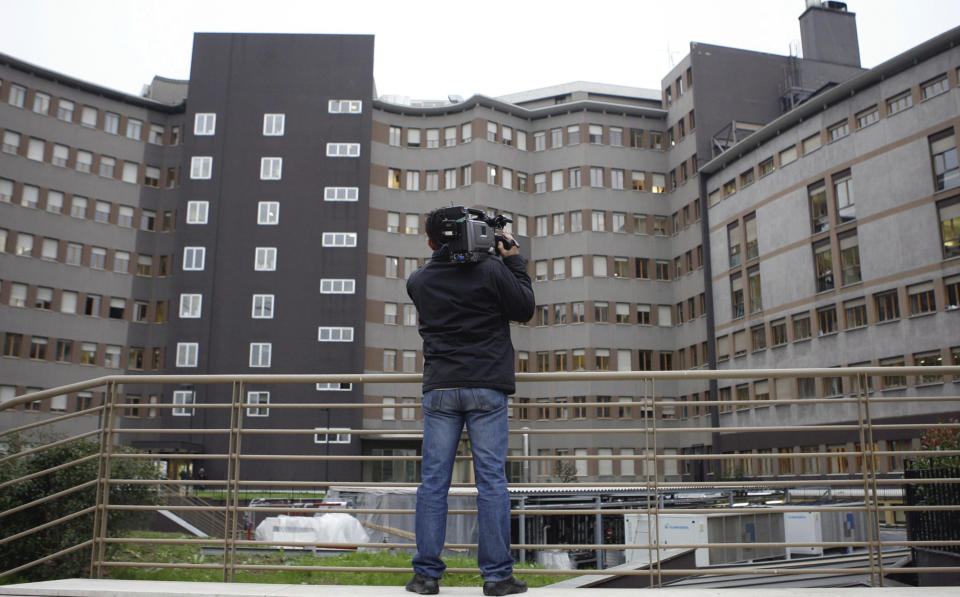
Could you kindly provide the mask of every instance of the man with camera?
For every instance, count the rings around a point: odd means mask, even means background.
[[[481,211],[449,206],[427,213],[425,226],[430,248],[434,251],[430,260],[407,279],[407,291],[419,312],[419,331],[423,341],[423,409],[424,420],[422,480],[418,490],[415,522],[417,553],[413,560],[414,576],[405,587],[410,592],[436,595],[445,565],[441,558],[446,533],[447,497],[461,431],[466,426],[470,442],[478,496],[478,560],[484,582],[483,595],[505,595],[527,591],[526,584],[512,577],[513,561],[510,551],[510,502],[505,473],[508,440],[507,395],[515,392],[514,355],[508,322],[530,320],[536,304],[524,259],[510,233],[495,234],[509,220],[500,216],[485,219]]]

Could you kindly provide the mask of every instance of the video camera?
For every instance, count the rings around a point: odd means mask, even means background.
[[[501,214],[489,216],[482,210],[460,206],[452,206],[438,210],[441,218],[440,224],[442,243],[448,246],[450,261],[461,263],[470,263],[479,261],[482,254],[497,255],[497,243],[502,242],[507,249],[517,245],[516,240],[509,240],[501,234],[505,225],[513,221]]]

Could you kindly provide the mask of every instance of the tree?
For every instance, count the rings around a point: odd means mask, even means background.
[[[930,451],[932,454],[919,457],[911,467],[915,469],[926,469],[960,467],[960,456],[946,456],[936,455],[935,452],[949,450],[953,451],[960,450],[960,428],[949,428],[937,427],[925,429],[921,437],[921,450]],[[941,420],[941,423],[957,424],[960,419],[953,417],[947,420]]]
[[[93,534],[93,514],[89,513],[27,536],[0,545],[0,571],[12,569],[90,539]],[[16,507],[96,479],[98,467],[97,458],[24,481],[20,481],[0,490],[0,513]],[[0,537],[8,537],[95,505],[96,487],[92,486],[28,508],[0,519]],[[77,440],[7,461],[0,465],[0,483],[16,479],[100,452],[99,445],[91,440]],[[4,580],[24,582],[84,576],[90,559],[90,549],[81,549],[32,567]],[[109,499],[112,504],[156,504],[156,490],[151,485],[122,484],[111,485]],[[158,472],[150,461],[118,458],[111,461],[111,479],[158,479]],[[146,512],[111,511],[108,520],[108,532],[112,533],[135,524],[147,516]],[[0,448],[0,458],[14,454],[32,447],[24,438],[15,436]],[[118,447],[114,453],[131,453],[135,450]]]

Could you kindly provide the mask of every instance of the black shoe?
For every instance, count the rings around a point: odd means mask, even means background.
[[[406,583],[405,587],[407,591],[423,595],[433,595],[439,593],[439,584],[438,579],[417,573],[411,580]],[[501,595],[507,593],[500,593]]]
[[[512,576],[500,581],[486,581],[483,586],[483,593],[487,596],[500,596],[526,592],[528,585]]]

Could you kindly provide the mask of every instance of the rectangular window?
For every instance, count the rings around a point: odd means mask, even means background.
[[[349,444],[351,440],[350,428],[318,428],[315,429],[318,433],[314,435],[314,442],[318,444]]]
[[[188,201],[187,207],[186,222],[188,224],[207,224],[209,207],[209,202],[205,201]]]
[[[216,122],[216,113],[195,113],[194,132],[194,136],[211,136],[215,134]]]
[[[945,306],[946,310],[960,309],[960,275],[957,275],[948,277],[943,280],[945,291],[946,302]]]
[[[358,200],[359,191],[358,187],[324,187],[324,201],[341,201],[354,202]]]
[[[912,107],[912,95],[909,89],[886,100],[886,103],[888,115],[892,115]]]
[[[728,248],[728,255],[729,267],[732,268],[739,266],[741,263],[741,236],[739,228],[739,222],[734,221],[727,226]]]
[[[182,267],[183,271],[201,271],[204,269],[205,255],[205,247],[184,247],[183,259],[183,263]]]
[[[949,84],[946,72],[920,84],[921,94],[922,100],[926,100],[942,93],[946,92],[949,88]]]
[[[879,111],[877,105],[874,105],[856,114],[857,129],[861,129],[874,123],[879,120]]]
[[[143,124],[140,120],[130,118],[127,120],[126,137],[136,140],[140,140],[142,136]]]
[[[835,306],[830,306],[817,309],[818,327],[820,337],[821,336],[838,332],[837,314]]]
[[[746,261],[750,261],[757,258],[759,254],[758,250],[757,227],[756,213],[752,213],[744,217],[744,230],[746,239],[745,246]]]
[[[57,259],[59,244],[58,240],[49,238],[45,238],[42,243],[41,248],[41,258],[45,260],[54,261]],[[128,262],[129,258],[129,253],[121,252],[118,251],[115,258],[115,271],[117,266],[116,262],[121,261],[120,267],[124,268],[120,271],[126,272],[126,267],[122,263],[124,255]],[[1,239],[5,242],[5,238]]]
[[[58,102],[57,115],[57,119],[67,122],[72,122],[73,120],[75,107],[74,102],[60,98]]]
[[[321,279],[321,294],[355,294],[355,279]]]
[[[960,164],[958,164],[958,156],[956,140],[954,130],[951,128],[929,137],[930,152],[934,174],[935,191],[940,191],[960,185]]]
[[[211,178],[212,172],[212,164],[213,158],[210,156],[193,156],[191,159],[191,171],[190,178],[196,180],[206,180]]]
[[[269,405],[270,399],[270,393],[266,391],[248,391],[246,402],[248,406],[246,412],[247,416],[258,417],[264,417],[269,416],[269,408],[263,405]]]
[[[744,295],[742,275],[738,272],[730,276],[731,300],[731,306],[732,310],[731,317],[734,319],[742,318],[744,315]]]
[[[891,375],[887,376],[881,376],[881,389],[890,389],[904,387],[906,386],[906,377],[901,375]],[[903,356],[897,356],[878,360],[878,364],[882,367],[901,367],[905,365]]]
[[[261,157],[260,180],[280,180],[282,176],[282,157]]]
[[[796,341],[807,339],[812,336],[812,332],[810,322],[810,318],[808,313],[801,313],[792,316],[793,336],[793,340]]]
[[[362,113],[362,100],[338,99],[333,99],[328,101],[328,112],[332,114],[357,114]]]
[[[748,282],[749,306],[751,314],[757,313],[763,310],[760,273],[759,266],[753,266],[747,270]]]
[[[281,113],[265,113],[263,119],[263,136],[283,136],[285,131],[285,114]]]
[[[318,328],[318,342],[353,342],[354,336],[354,327],[324,327],[322,326]]]
[[[833,181],[838,224],[843,224],[856,218],[852,181],[849,170],[833,176]]]
[[[360,143],[326,143],[326,157],[340,157],[355,158],[360,156]]]
[[[960,255],[960,197],[955,197],[937,202],[937,206],[941,232],[941,241],[944,260]]]
[[[811,223],[811,233],[814,234],[825,231],[829,229],[829,224],[826,193],[826,188],[824,183],[821,181],[808,187],[808,195]]]
[[[252,297],[252,305],[251,318],[256,319],[272,319],[274,316],[274,295],[270,294],[254,294]]]
[[[249,348],[249,367],[262,368],[270,367],[271,363],[272,345],[271,343],[250,343]]]
[[[119,134],[119,129],[120,115],[110,112],[106,112],[104,118],[104,131],[111,134]]]
[[[190,367],[197,367],[198,357],[198,343],[190,342],[178,342],[176,348],[176,366],[185,368]]]
[[[892,290],[874,294],[874,300],[878,323],[881,322],[895,320],[900,318],[897,290]]]
[[[275,201],[260,201],[258,204],[258,217],[257,221],[258,225],[277,225],[279,217],[279,202]]]
[[[196,410],[192,406],[195,402],[195,391],[180,390],[176,390],[173,392],[172,403],[176,406],[172,410],[172,416],[192,416]]]
[[[822,292],[834,289],[834,281],[832,259],[832,254],[829,239],[813,244],[816,285],[817,292]]]
[[[651,183],[650,190],[652,193],[659,194],[665,192],[665,175],[661,173],[652,173],[651,178]]]
[[[820,148],[822,143],[821,136],[819,132],[805,138],[802,142],[803,154],[807,155]],[[780,165],[784,165],[782,161]]]
[[[194,318],[201,318],[202,302],[202,294],[180,294],[180,303],[179,316],[181,319]]]
[[[590,167],[590,183],[591,187],[600,188],[604,187],[604,182],[603,167]]]
[[[277,247],[255,247],[255,271],[275,271],[277,263]]]
[[[843,302],[844,316],[844,328],[851,329],[867,326],[866,303],[865,298],[858,298]]]
[[[842,285],[846,286],[861,281],[860,259],[859,254],[858,241],[856,231],[852,231],[851,233],[845,234],[839,238],[841,263]]]
[[[849,123],[847,119],[845,119],[828,127],[827,131],[829,140],[831,142],[841,139],[849,134]]]
[[[325,232],[322,236],[322,247],[356,247],[357,243],[357,233],[351,232]]]
[[[908,298],[911,316],[927,313],[931,313],[936,311],[936,305],[933,284],[932,282],[924,282],[924,283],[912,285],[907,287]]]

